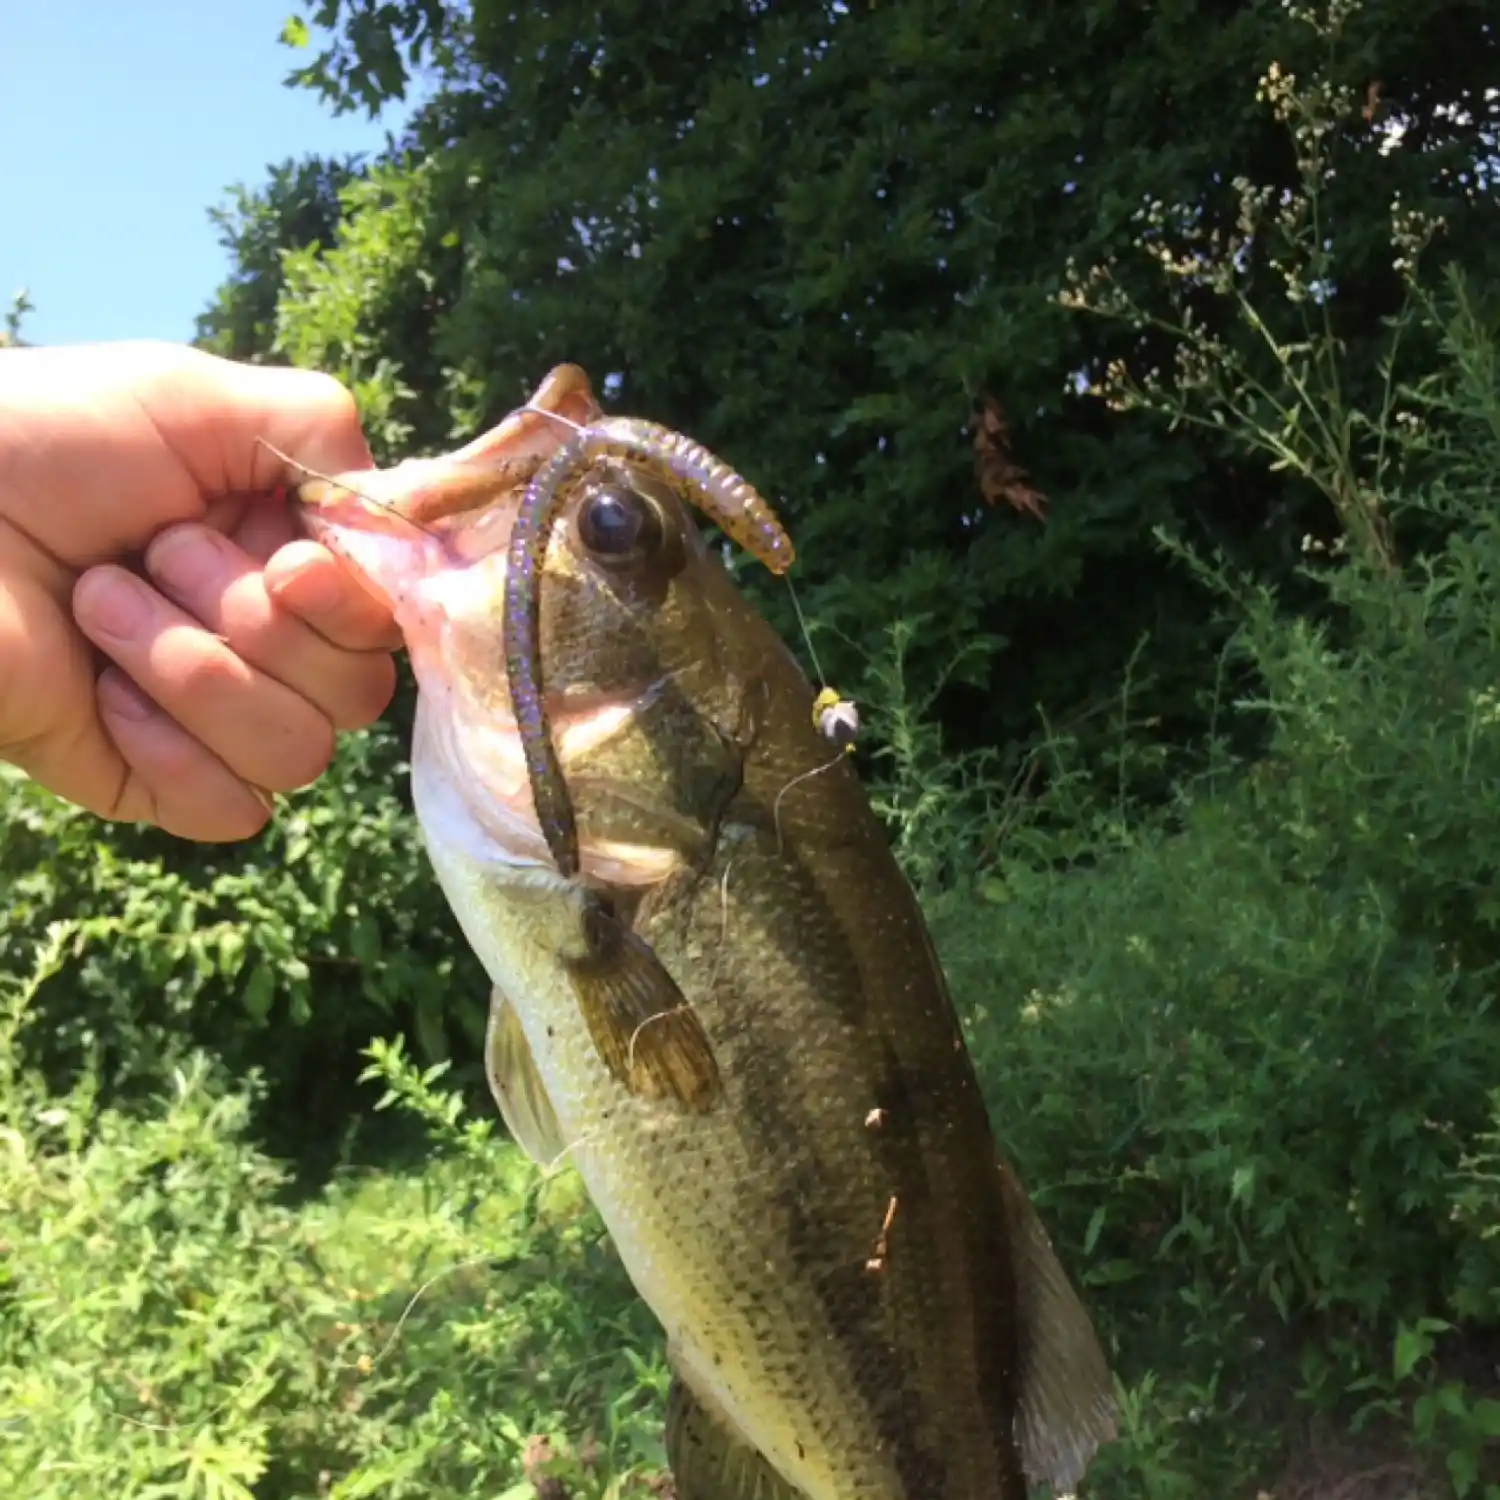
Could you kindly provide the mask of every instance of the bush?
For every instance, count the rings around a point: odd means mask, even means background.
[[[1087,760],[1060,730],[1038,745],[947,755],[931,713],[943,676],[907,670],[917,621],[895,627],[864,683],[874,725],[873,796],[932,915],[998,1129],[1091,1299],[1121,1379],[1123,1437],[1097,1460],[1088,1489],[1105,1500],[1261,1493],[1373,1494],[1355,1461],[1310,1485],[1295,1476],[1305,1428],[1375,1448],[1378,1474],[1407,1492],[1500,1498],[1496,1351],[1500,1329],[1500,896],[1500,512],[1500,410],[1494,313],[1458,278],[1429,295],[1415,271],[1435,226],[1393,207],[1392,256],[1410,301],[1387,327],[1379,381],[1334,331],[1339,247],[1324,214],[1332,125],[1360,101],[1273,68],[1262,87],[1295,144],[1303,190],[1288,199],[1241,183],[1241,235],[1226,240],[1171,204],[1142,209],[1136,247],[1175,288],[1178,321],[1142,312],[1124,289],[1138,267],[1079,270],[1067,300],[1156,335],[1142,370],[1119,364],[1097,394],[1140,419],[1210,424],[1324,498],[1330,525],[1307,541],[1293,597],[1161,535],[1172,565],[1216,594],[1227,634],[1206,752],[1154,739],[1122,691],[1111,760]],[[352,738],[332,776],[245,853],[184,851],[146,832],[103,832],[11,777],[3,780],[9,908],[0,925],[0,1202],[0,1486],[15,1496],[241,1497],[531,1495],[555,1469],[576,1497],[620,1496],[660,1485],[661,1343],[569,1172],[545,1177],[496,1136],[490,1105],[465,1114],[485,987],[422,865],[392,733]],[[415,1040],[365,1048],[366,1075],[420,1132],[404,1166],[349,1167],[360,1049],[381,1028]],[[1440,375],[1408,388],[1398,358],[1410,342],[1441,354]],[[1265,309],[1244,291],[1248,264],[1275,268],[1283,301]],[[1261,341],[1250,354],[1209,332],[1229,317]]]
[[[259,1067],[266,1081],[253,1106],[260,1138],[314,1178],[355,1147],[347,1135],[360,1124],[355,1082],[361,1048],[373,1034],[406,1034],[428,1061],[453,1056],[473,1086],[490,988],[461,939],[428,869],[408,803],[400,728],[389,724],[343,739],[335,764],[314,789],[285,800],[276,820],[259,839],[240,846],[197,847],[145,828],[107,828],[0,765],[0,877],[9,898],[0,915],[0,972],[25,973],[51,921],[63,915],[73,923],[81,949],[39,992],[27,1042],[29,1056],[58,1085],[87,1069],[109,1101],[122,1102],[154,1087],[194,1048],[207,1049],[237,1078]]]
[[[1445,351],[1442,377],[1408,391],[1389,366],[1384,409],[1346,412],[1339,403],[1341,352],[1310,289],[1331,273],[1316,198],[1332,167],[1316,150],[1329,101],[1274,70],[1266,86],[1303,152],[1305,196],[1265,222],[1245,185],[1247,235],[1285,267],[1288,298],[1306,319],[1304,339],[1267,337],[1267,370],[1251,370],[1184,316],[1178,381],[1117,371],[1105,398],[1175,419],[1216,423],[1324,491],[1342,525],[1332,542],[1308,538],[1304,578],[1324,599],[1311,617],[1290,612],[1277,594],[1163,538],[1163,544],[1218,591],[1235,626],[1233,668],[1259,687],[1210,711],[1224,734],[1164,809],[1095,799],[1063,742],[1043,749],[1040,793],[993,812],[1010,830],[998,860],[934,902],[935,923],[1001,1130],[1088,1284],[1118,1350],[1130,1437],[1100,1463],[1101,1493],[1117,1478],[1150,1494],[1193,1493],[1266,1475],[1298,1414],[1337,1412],[1357,1429],[1395,1416],[1457,1494],[1500,1495],[1494,1336],[1500,1325],[1497,1150],[1500,789],[1500,532],[1493,477],[1500,472],[1500,411],[1494,322],[1458,278],[1436,299],[1411,279],[1426,227],[1397,214],[1392,238],[1413,299],[1389,336],[1427,338]],[[1168,209],[1149,215],[1141,243],[1197,299],[1208,289],[1236,303],[1250,326],[1270,326],[1237,289],[1243,245],[1205,244]],[[1076,304],[1129,319],[1133,309],[1107,272],[1077,277]],[[1246,719],[1267,735],[1270,753],[1251,763],[1229,749]]]
[[[19,1500],[95,1500],[110,1493],[136,1500],[333,1500],[523,1494],[545,1442],[582,1497],[631,1494],[661,1463],[656,1408],[667,1378],[651,1329],[572,1176],[546,1181],[485,1120],[463,1131],[448,1124],[460,1106],[439,1097],[396,1048],[375,1048],[376,1065],[434,1130],[433,1158],[414,1173],[348,1174],[301,1208],[286,1203],[287,1173],[248,1139],[255,1083],[236,1086],[202,1053],[185,1057],[151,1107],[128,1114],[100,1106],[91,1077],[60,1094],[18,1063],[16,1043],[36,998],[36,979],[58,972],[78,934],[59,927],[44,941],[33,983],[7,983],[0,1006],[0,1198],[7,1206],[0,1255],[0,1492]]]

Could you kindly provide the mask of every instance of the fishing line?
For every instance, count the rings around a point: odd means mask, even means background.
[[[424,535],[436,538],[439,534],[403,512],[393,503],[361,491],[331,475],[319,471],[295,459],[280,450],[262,437],[258,437],[254,440],[282,463],[308,477],[342,490],[367,504],[395,517]]]
[[[409,1299],[386,1341],[373,1357],[363,1356],[341,1367],[367,1376],[376,1369],[395,1345],[419,1302],[441,1281],[461,1271],[493,1263],[498,1259],[494,1254],[485,1254],[460,1261],[436,1273],[420,1285]],[[112,1413],[116,1418],[144,1430],[165,1435],[200,1428],[229,1407],[265,1372],[261,1371],[248,1376],[218,1404],[200,1417],[190,1422],[161,1423],[153,1422],[117,1410]]]
[[[804,643],[807,649],[817,678],[822,689],[829,690],[830,686],[822,668],[797,592],[790,575],[786,575],[784,579],[785,585],[792,602]]]
[[[463,1270],[485,1265],[495,1261],[496,1257],[492,1254],[472,1257],[454,1264],[435,1274],[419,1286],[411,1296],[386,1341],[379,1351],[369,1362],[368,1369],[361,1369],[361,1373],[367,1374],[372,1372],[392,1349],[403,1331],[405,1325],[421,1300],[430,1290],[446,1278]]]
[[[729,918],[729,878],[735,864],[735,858],[729,858],[719,882],[720,914],[720,940],[715,952],[714,965],[705,989],[705,994],[712,995],[717,987],[722,969],[728,940]]]
[[[820,685],[812,710],[813,723],[822,737],[844,753],[852,754],[861,728],[861,721],[857,706],[852,699],[844,699],[829,683],[824,673],[796,590],[789,575],[783,576],[796,616],[799,628]]]
[[[582,433],[588,430],[587,424],[581,424],[556,411],[534,405],[529,402],[522,406],[519,410],[533,413],[560,423],[578,433]]]
[[[779,819],[781,803],[787,794],[799,785],[827,772],[842,763],[849,752],[848,748],[841,748],[830,760],[798,775],[786,783],[778,794],[773,805],[773,827],[776,833],[778,844],[778,858],[784,856],[785,845]]]
[[[395,1346],[422,1299],[444,1280],[462,1271],[494,1264],[502,1259],[491,1252],[459,1261],[430,1276],[412,1293],[386,1340],[374,1356],[363,1356],[341,1366],[347,1370],[354,1370],[367,1377],[380,1365]],[[201,1428],[235,1403],[244,1392],[266,1372],[262,1371],[248,1375],[213,1408],[192,1421],[165,1423],[153,1422],[116,1409],[112,1414],[119,1420],[145,1430],[165,1435]],[[561,1165],[578,1145],[583,1145],[594,1132],[587,1132],[573,1145],[568,1146],[555,1162],[537,1166],[544,1184],[556,1179]]]
[[[691,1005],[681,1004],[651,1015],[640,1022],[632,1032],[628,1042],[627,1053],[627,1070],[633,1072],[635,1064],[635,1049],[637,1040],[647,1026],[676,1014],[687,1012],[691,1013]]]
[[[870,1255],[866,1262],[866,1268],[869,1272],[878,1273],[884,1269],[889,1253],[889,1238],[898,1207],[898,1199],[896,1195],[891,1195],[883,1219]]]
[[[726,865],[720,884],[721,916],[721,928],[719,962],[715,967],[714,981],[716,985],[719,969],[722,964],[723,951],[728,939],[729,911],[728,898],[730,874],[735,864],[732,858]]]

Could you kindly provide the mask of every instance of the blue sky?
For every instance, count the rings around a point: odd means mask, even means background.
[[[362,113],[336,118],[309,92],[284,88],[281,81],[302,56],[278,44],[281,27],[298,0],[38,0],[6,7],[0,60],[0,312],[24,286],[37,306],[23,327],[33,343],[70,343],[134,337],[186,340],[227,266],[206,213],[232,181],[260,184],[267,164],[292,156],[378,149],[401,113],[370,123]]]

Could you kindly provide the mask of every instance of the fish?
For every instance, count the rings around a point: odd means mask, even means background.
[[[418,686],[410,761],[413,803],[434,875],[491,984],[485,1072],[509,1134],[536,1163],[576,1168],[634,1286],[663,1328],[672,1379],[664,1417],[665,1449],[679,1500],[1021,1500],[1035,1485],[1072,1492],[1118,1423],[1113,1379],[1096,1331],[1014,1169],[1001,1153],[924,914],[846,750],[818,731],[821,699],[791,651],[737,584],[692,512],[729,495],[728,523],[778,572],[794,555],[770,508],[749,511],[737,475],[660,461],[674,435],[605,417],[582,368],[562,365],[494,429],[452,454],[305,482],[296,493],[306,532],[335,550],[396,616]]]

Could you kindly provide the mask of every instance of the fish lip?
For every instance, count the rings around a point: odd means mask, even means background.
[[[326,515],[302,501],[300,489],[293,494],[296,505],[295,515],[301,530],[307,538],[320,543],[327,543],[333,535],[335,528]]]
[[[292,499],[303,528],[318,540],[342,527],[362,531],[423,531],[424,527],[404,512],[403,501],[420,498],[435,486],[421,485],[415,475],[401,473],[410,466],[404,464],[385,470],[376,469],[334,478],[317,476],[304,481],[292,491]],[[443,462],[435,459],[411,462],[427,468]],[[388,498],[382,491],[394,491]],[[409,482],[400,484],[398,476]]]
[[[295,490],[293,511],[302,535],[337,556],[360,587],[386,609],[398,615],[411,585],[431,574],[435,560],[428,552],[427,541],[392,519],[382,507],[366,502],[354,493],[323,480],[313,480]],[[307,499],[303,492],[311,490],[316,498]],[[400,549],[399,553],[389,551],[392,544]]]
[[[336,512],[342,523],[367,529],[400,525],[426,531],[430,523],[473,517],[510,490],[518,491],[566,439],[566,430],[601,415],[582,370],[571,365],[554,368],[529,404],[511,410],[501,421],[455,451],[435,456],[406,458],[387,468],[377,467],[331,475],[310,473],[293,491],[293,499],[305,519]]]
[[[513,514],[525,484],[566,439],[566,430],[593,421],[602,415],[583,369],[567,364],[553,368],[527,404],[509,411],[501,421],[455,451],[437,456],[407,458],[387,468],[377,467],[328,475],[308,471],[291,493],[302,534],[340,554],[357,574],[369,575],[357,553],[363,549],[342,544],[341,534],[414,542],[422,536],[425,553],[419,572],[429,576],[445,565],[463,566],[509,539],[484,536],[484,518],[497,505]],[[363,580],[389,602],[389,592],[367,575]]]
[[[309,478],[293,490],[293,509],[301,534],[338,555],[367,591],[396,613],[404,635],[408,632],[400,608],[423,584],[448,570],[463,570],[505,547],[515,507],[504,502],[502,490],[489,500],[467,503],[484,476],[450,457],[409,460],[392,468]],[[435,511],[433,519],[421,519],[423,508]]]
[[[367,476],[351,474],[337,478],[316,477],[305,480],[292,490],[293,511],[304,533],[313,540],[326,543],[342,530],[384,534],[399,528],[409,532],[414,524],[401,515],[398,501],[387,502],[376,491],[390,487],[388,480],[381,484],[381,478],[397,470],[368,470],[369,489],[363,482]]]

